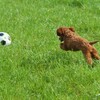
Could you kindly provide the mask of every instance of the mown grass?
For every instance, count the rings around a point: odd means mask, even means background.
[[[99,100],[100,96],[99,97],[100,91],[100,61],[94,61],[94,68],[90,69],[85,61],[81,52],[68,52],[62,51],[59,47],[59,41],[56,35],[56,29],[60,26],[66,26],[70,27],[71,26],[75,27],[76,32],[90,41],[99,40],[100,36],[99,27],[100,29],[100,1],[98,0],[68,0],[12,0],[0,0],[0,31],[4,31],[9,33],[12,38],[12,45],[8,46],[0,46],[0,100]],[[100,42],[94,46],[100,51]]]

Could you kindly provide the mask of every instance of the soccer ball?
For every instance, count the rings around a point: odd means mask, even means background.
[[[11,43],[11,38],[9,34],[5,32],[0,32],[0,41],[1,45],[10,45]]]

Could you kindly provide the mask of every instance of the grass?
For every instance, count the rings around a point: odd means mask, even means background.
[[[100,34],[99,30],[100,26],[100,1],[98,0],[59,0],[7,0],[0,0],[0,31],[4,31],[9,33],[12,39],[12,45],[8,46],[0,46],[0,100],[99,100],[100,98],[99,93],[100,95],[100,61],[94,61],[95,68],[89,69],[87,64],[85,61],[81,52],[65,52],[59,48],[59,41],[56,35],[56,29],[60,26],[69,26],[67,27],[73,26],[77,33],[91,41],[95,40],[99,40]],[[100,51],[100,42],[94,46]]]

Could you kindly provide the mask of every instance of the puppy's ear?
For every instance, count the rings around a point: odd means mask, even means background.
[[[70,27],[69,30],[72,30],[70,31],[75,32],[74,28]]]

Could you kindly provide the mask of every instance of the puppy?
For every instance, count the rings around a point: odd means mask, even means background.
[[[60,48],[66,51],[70,50],[73,51],[80,51],[81,50],[86,60],[89,65],[92,65],[93,63],[92,59],[95,59],[100,60],[100,56],[99,56],[97,51],[93,45],[94,44],[98,42],[99,41],[90,42],[85,39],[81,37],[77,34],[76,34],[74,29],[73,28],[61,27],[57,29],[57,36],[59,36],[59,40],[61,41]]]

